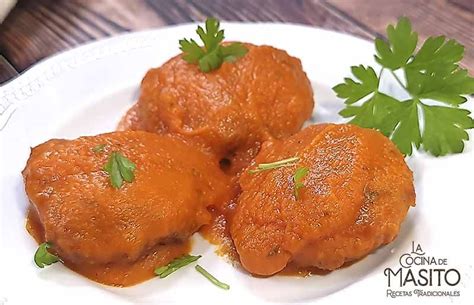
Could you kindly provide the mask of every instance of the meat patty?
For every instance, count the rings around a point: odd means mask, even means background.
[[[232,63],[225,62],[220,68],[209,73],[202,73],[197,66],[188,63],[181,58],[181,54],[171,59],[160,67],[148,71],[141,84],[141,93],[137,104],[132,107],[119,125],[119,130],[145,130],[150,132],[179,134],[193,139],[216,154],[218,158],[224,159],[228,172],[235,173],[247,165],[256,154],[262,141],[287,137],[299,131],[305,121],[311,116],[314,104],[312,88],[299,59],[288,55],[285,51],[268,46],[257,46],[250,44],[245,44],[249,51],[245,56]]]
[[[402,155],[391,141],[376,131],[351,125],[322,124],[311,126],[285,140],[266,143],[256,158],[256,163],[266,163],[296,156],[300,158],[296,165],[251,174],[245,171],[240,178],[241,192],[231,226],[231,234],[243,267],[251,273],[261,275],[271,275],[280,271],[289,263],[301,267],[314,266],[323,269],[333,270],[347,262],[361,258],[380,246],[389,243],[396,237],[410,205],[414,205],[415,197],[412,173],[406,164]],[[302,181],[304,185],[295,197],[293,176],[298,167],[307,167],[309,171]]]
[[[114,265],[133,265],[136,261],[143,265],[142,258],[148,255],[163,265],[175,257],[168,255],[167,261],[159,260],[154,253],[166,245],[183,243],[204,224],[210,222],[210,216],[206,208],[228,198],[229,180],[219,169],[217,160],[177,138],[138,131],[125,131],[80,138],[73,140],[51,140],[32,149],[31,155],[23,172],[26,191],[31,203],[32,217],[37,218],[43,236],[38,236],[39,241],[51,242],[54,250],[66,264],[71,266],[96,265],[107,269]],[[118,189],[112,187],[109,174],[103,169],[113,151],[118,152],[136,164],[134,181],[124,184]],[[147,275],[152,277],[155,266],[147,264]],[[102,151],[93,151],[97,145],[105,145]],[[100,282],[110,283],[107,278],[98,278]],[[131,280],[119,283],[126,285],[135,282]]]

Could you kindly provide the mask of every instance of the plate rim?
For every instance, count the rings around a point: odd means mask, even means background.
[[[18,76],[13,79],[8,81],[0,86],[0,134],[15,111],[19,103],[26,101],[39,92],[42,88],[65,72],[79,68],[83,65],[118,53],[127,52],[152,46],[153,37],[163,32],[177,30],[175,29],[197,26],[200,22],[192,22],[136,31],[124,32],[111,36],[87,42],[74,47],[48,56],[40,60],[29,67]],[[347,33],[296,23],[270,22],[224,22],[221,23],[223,27],[253,27],[257,26],[293,28],[295,30],[316,31],[323,35],[338,36],[342,39],[348,39],[369,45],[371,41]]]
[[[59,58],[69,59],[69,55],[74,56],[81,50],[87,50],[94,46],[107,45],[114,41],[124,40],[124,36],[132,37],[141,35],[154,37],[154,33],[161,33],[165,30],[174,30],[177,28],[194,26],[198,23],[186,23],[154,29],[125,33],[91,42],[52,55],[40,61],[32,66],[22,74],[4,86],[19,86],[23,85],[24,79],[29,80],[30,74],[34,77],[42,73],[44,68],[52,69],[51,65]],[[276,23],[271,22],[259,23],[223,22],[222,25],[251,26],[256,26],[260,25],[271,26],[282,26],[294,30],[303,29],[317,32],[324,35],[330,35],[337,38],[346,39],[351,39],[345,41],[363,41],[369,47],[374,45],[370,41],[352,35],[305,25],[298,24]],[[320,297],[309,300],[311,302],[326,303],[322,301],[340,294],[336,292]],[[36,89],[30,96],[26,96],[24,100],[34,99],[36,94],[42,90],[42,87]],[[343,288],[341,291],[347,289],[355,284],[364,282],[366,278],[371,276],[367,273],[364,278],[357,282],[352,283],[348,286]],[[1,106],[1,100],[3,85],[0,89],[0,108]],[[0,127],[0,140],[2,140],[1,133],[1,124]],[[60,77],[60,73],[54,77]],[[129,47],[127,50],[135,49]],[[80,68],[80,65],[76,67],[74,68]],[[48,81],[45,85],[49,85]],[[56,78],[50,79],[52,81]],[[349,67],[347,69],[349,73]],[[0,176],[0,182],[2,177]],[[328,300],[327,302],[332,302]]]
[[[28,67],[15,77],[1,84],[0,88],[5,90],[19,81],[27,75],[36,72],[39,66],[46,65],[49,61],[56,60],[61,57],[82,50],[80,49],[90,48],[101,44],[108,43],[139,35],[152,34],[156,32],[176,29],[177,28],[201,25],[202,22],[185,22],[187,23],[182,23],[151,28],[118,33],[111,36],[104,37],[79,44],[68,49],[65,49],[49,55],[39,60]],[[233,26],[258,26],[256,25],[291,27],[300,28],[319,31],[328,34],[333,34],[343,36],[346,38],[354,39],[365,42],[371,43],[371,41],[362,37],[350,34],[346,32],[342,32],[317,26],[312,26],[307,24],[290,22],[233,22],[221,21],[222,28],[228,25]],[[130,49],[135,49],[131,47]]]

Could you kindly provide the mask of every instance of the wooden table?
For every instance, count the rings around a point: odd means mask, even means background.
[[[222,20],[255,22],[266,21],[300,23],[348,33],[368,39],[384,36],[386,24],[395,22],[399,16],[405,15],[409,17],[422,38],[432,35],[444,35],[457,40],[466,47],[464,65],[472,71],[474,67],[474,0],[186,0],[20,0],[15,8],[0,27],[0,83],[10,80],[43,58],[86,42],[123,32],[160,27],[173,24],[204,20],[208,16],[213,16]]]

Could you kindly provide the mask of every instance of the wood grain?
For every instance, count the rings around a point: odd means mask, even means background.
[[[121,32],[145,29],[186,22],[201,21],[208,16],[214,16],[223,20],[234,21],[268,21],[301,23],[349,33],[368,38],[374,37],[370,32],[341,17],[338,12],[326,7],[325,3],[318,1],[308,1],[266,0],[262,1],[246,0],[225,0],[221,1],[201,0],[188,1],[146,0],[106,0],[102,1],[84,0],[61,1],[45,0],[22,0],[0,28],[0,51],[18,70],[22,71],[44,57],[89,41],[113,35]]]
[[[444,35],[450,38],[453,38],[465,46],[465,56],[463,61],[463,65],[472,71],[474,67],[474,16],[473,11],[474,1],[470,0],[453,0],[449,1],[437,0],[417,0],[385,1],[382,6],[378,0],[353,1],[341,0],[328,0],[328,4],[347,16],[347,18],[358,21],[360,26],[370,28],[380,35],[384,35],[386,27],[388,23],[395,23],[400,16],[406,16],[410,18],[414,28],[419,34],[420,39],[423,40],[429,36],[438,35]]]
[[[472,13],[474,12],[474,1],[470,0],[448,0],[449,3],[456,5],[462,9],[466,10]],[[472,31],[472,28],[471,29]]]
[[[326,0],[172,0],[19,0],[16,7],[0,27],[0,54],[18,71],[23,71],[43,58],[87,42],[123,32],[155,28],[178,23],[202,21],[210,15],[226,21],[263,22],[284,22],[305,24],[348,33],[368,39],[384,36],[386,24],[395,22],[399,16],[404,15],[410,17],[421,38],[443,34],[456,39],[466,46],[466,55],[463,64],[470,69],[474,68],[474,36],[472,32],[474,25],[474,0],[466,0]],[[11,78],[11,69],[2,64],[0,71],[0,80]]]
[[[1,55],[0,56],[0,84],[14,78],[15,77],[19,74],[7,60]]]

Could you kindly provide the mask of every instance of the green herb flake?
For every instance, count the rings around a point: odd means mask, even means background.
[[[91,149],[94,153],[98,153],[103,152],[106,145],[107,144],[101,144],[97,145]]]
[[[299,157],[292,157],[285,159],[281,160],[270,163],[261,163],[257,165],[257,168],[249,170],[248,173],[253,174],[263,171],[277,169],[283,167],[290,167],[296,165],[296,163],[299,159]]]
[[[224,39],[224,30],[220,29],[220,21],[214,18],[208,18],[205,22],[205,30],[199,25],[196,31],[205,46],[201,47],[194,39],[181,39],[179,42],[180,48],[183,52],[182,58],[186,61],[192,64],[197,64],[202,72],[209,72],[218,69],[224,61],[233,62],[242,57],[248,52],[247,48],[239,42],[235,42],[224,46],[221,44]]]
[[[220,281],[212,275],[202,267],[200,265],[196,265],[195,268],[198,272],[206,278],[212,283],[218,287],[221,288],[225,290],[229,290],[230,288],[231,287],[227,284]]]
[[[201,255],[194,256],[192,255],[185,255],[183,256],[175,259],[165,266],[160,267],[156,268],[154,272],[156,276],[161,277],[159,278],[164,278],[173,273],[179,269],[201,258]]]
[[[333,87],[338,97],[345,99],[346,108],[339,113],[343,117],[352,119],[348,123],[378,130],[391,139],[403,154],[411,155],[414,147],[418,149],[422,148],[427,152],[435,156],[441,156],[453,153],[461,153],[464,148],[464,141],[470,140],[466,129],[474,128],[474,121],[468,110],[458,107],[467,100],[465,95],[474,94],[474,78],[468,75],[468,71],[459,67],[465,48],[455,40],[448,40],[444,36],[428,37],[417,51],[418,34],[413,31],[409,20],[403,16],[395,26],[391,25],[387,27],[388,42],[378,38],[375,41],[376,52],[375,59],[382,66],[377,76],[373,67],[357,66],[351,67],[354,78],[345,78],[344,82]],[[401,100],[379,91],[379,84],[384,71],[388,71],[398,84],[410,97],[405,100]]]
[[[293,176],[294,188],[294,195],[296,200],[298,200],[299,192],[300,189],[304,187],[303,180],[307,175],[309,173],[309,169],[306,167],[301,167],[299,168],[298,168]]]
[[[136,168],[136,165],[124,156],[119,152],[112,152],[108,160],[103,169],[109,174],[111,183],[113,187],[119,189],[123,185],[123,181],[129,182],[129,183],[133,181],[135,177],[134,172]]]
[[[43,268],[59,261],[61,260],[55,255],[51,254],[48,250],[51,246],[51,244],[47,242],[40,244],[39,246],[35,253],[34,257],[34,261],[36,265],[40,268]]]

